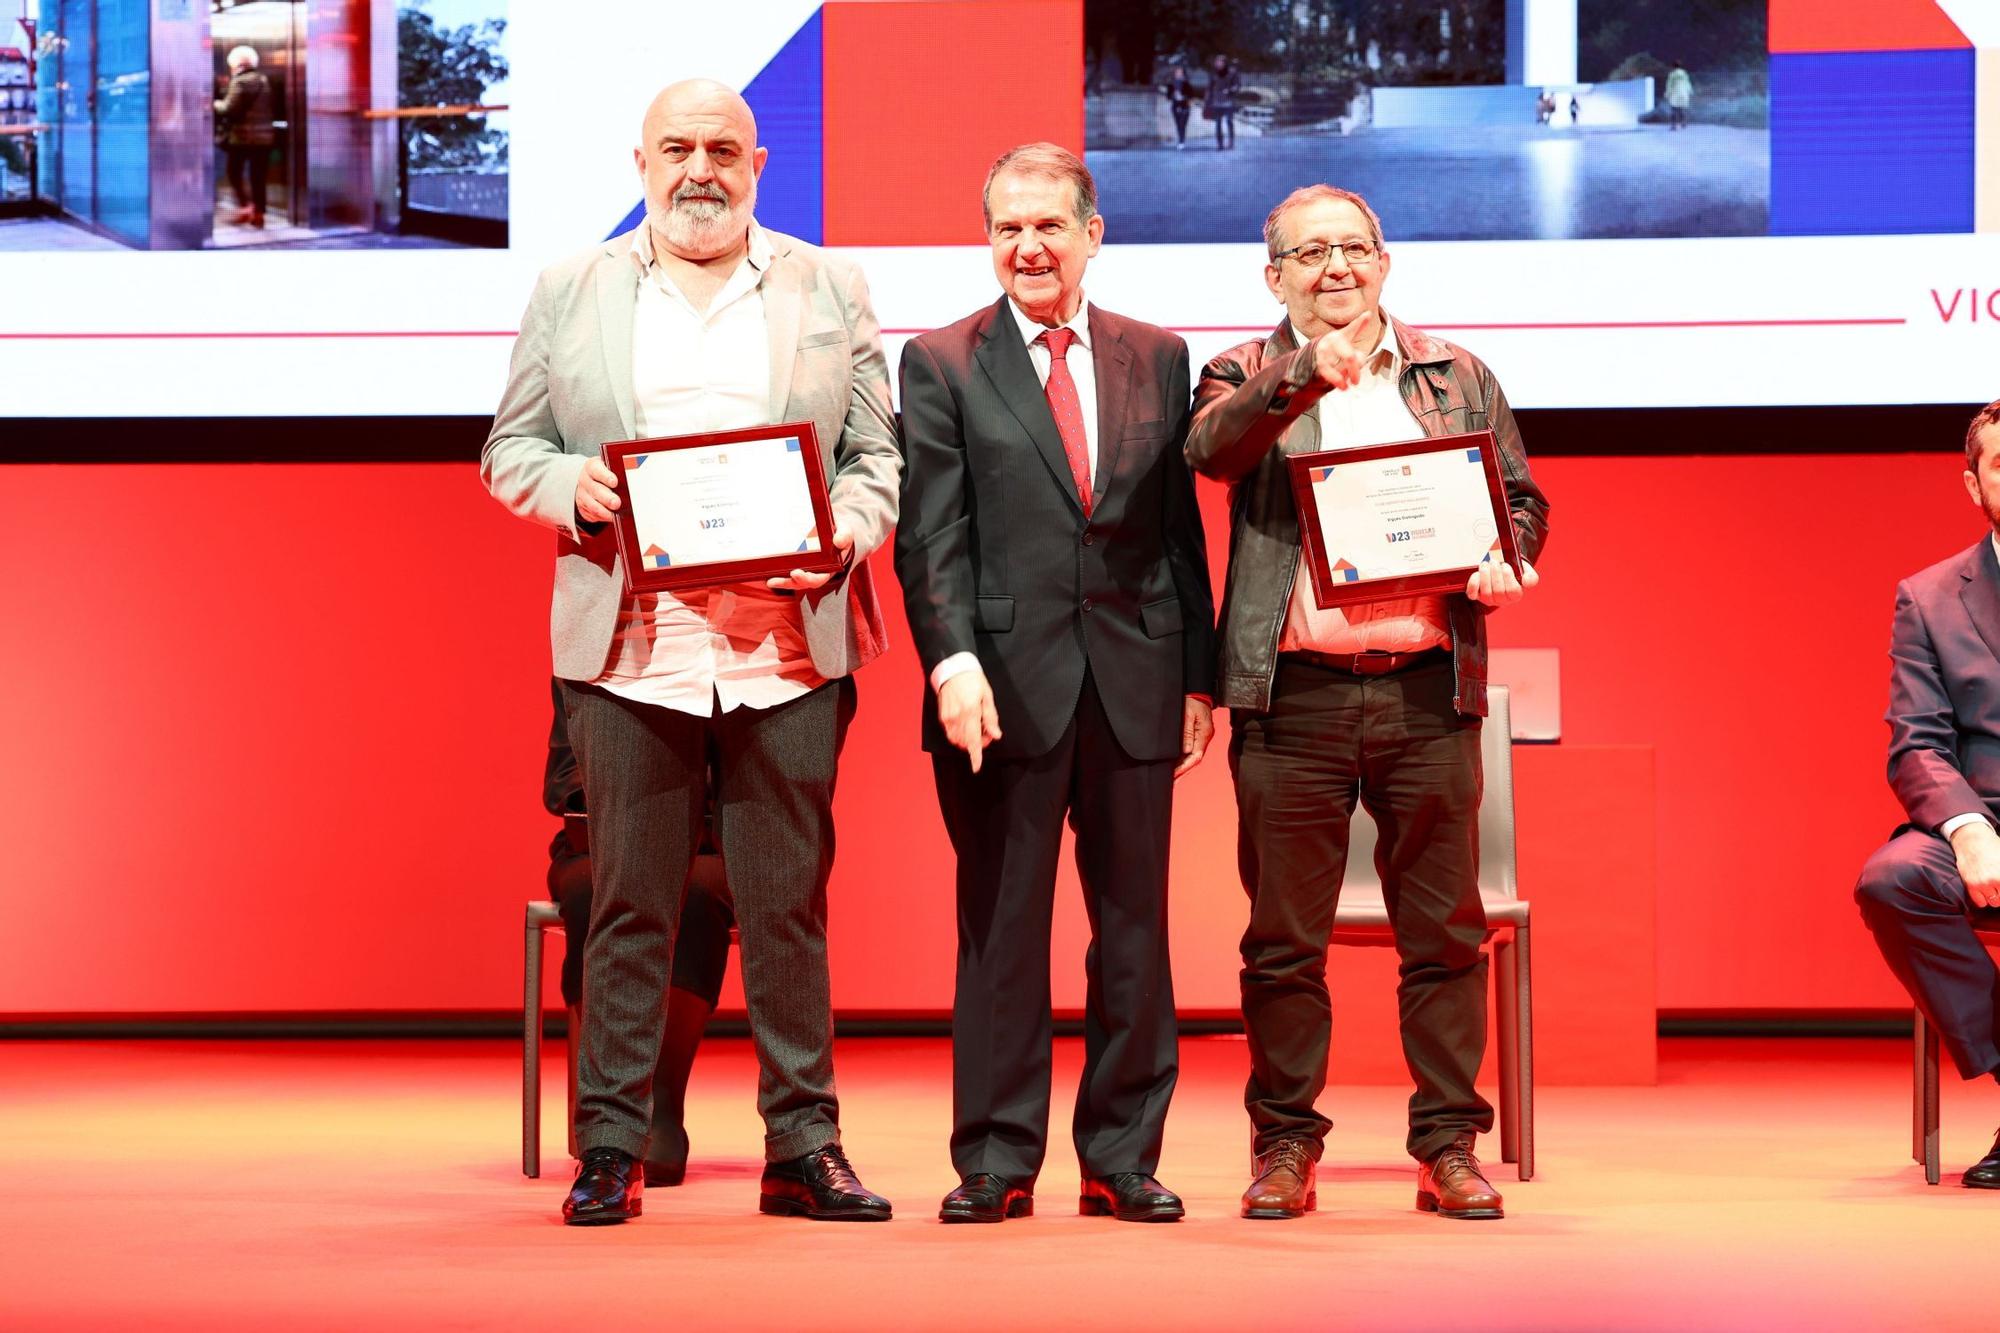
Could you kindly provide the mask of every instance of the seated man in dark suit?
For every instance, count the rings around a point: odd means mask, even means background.
[[[2000,910],[2000,650],[2000,400],[1979,411],[1968,428],[1964,484],[1993,529],[1972,547],[1907,579],[1898,587],[1892,643],[1889,779],[1910,820],[1865,865],[1857,889],[1858,903],[1889,965],[1932,1025],[1964,1078],[2000,1077],[2000,1044],[1995,1041],[2000,1008],[2000,973],[1972,929],[1973,914]],[[1963,1174],[1967,1187],[2000,1190],[2000,1136],[1990,1153]]]
[[[683,904],[672,972],[666,1029],[654,1075],[650,1147],[643,1168],[646,1185],[679,1185],[684,1178],[689,1146],[685,1126],[685,1095],[694,1057],[719,995],[727,965],[733,916],[720,877],[703,874],[703,861],[717,858],[710,838],[705,834]],[[584,950],[592,902],[591,863],[587,844],[572,841],[568,819],[551,842],[547,885],[562,915],[567,940],[559,985],[570,1014],[570,1042],[576,1042]],[[551,682],[555,700],[544,782],[544,804],[551,814],[566,816],[584,813],[584,795],[576,761],[569,742],[559,686]]]

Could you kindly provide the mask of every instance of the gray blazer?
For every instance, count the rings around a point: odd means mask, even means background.
[[[1907,579],[1897,588],[1891,651],[1889,780],[1912,825],[1933,832],[1955,815],[1984,812],[2000,819],[2000,570],[1990,538],[1982,537],[1974,546]]]
[[[631,328],[638,280],[628,231],[563,260],[541,273],[520,326],[507,385],[481,456],[482,479],[493,496],[514,513],[558,533],[551,622],[554,674],[569,680],[595,680],[606,667],[624,587],[614,525],[579,523],[573,497],[584,464],[608,441],[636,439]],[[805,635],[817,672],[830,680],[848,675],[882,653],[887,636],[866,557],[886,540],[896,521],[901,460],[879,330],[860,269],[801,240],[766,230],[775,257],[761,285],[771,344],[771,402],[784,405],[773,421],[813,420],[821,444],[834,516],[855,535],[854,563],[844,576],[800,600]]]

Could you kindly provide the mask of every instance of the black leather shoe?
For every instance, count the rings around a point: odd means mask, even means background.
[[[1009,1218],[1027,1217],[1033,1214],[1032,1192],[1013,1184],[1004,1177],[986,1173],[977,1173],[966,1178],[944,1198],[940,1211],[940,1220],[946,1223],[997,1223]]]
[[[1080,1197],[1080,1213],[1084,1215],[1110,1215],[1122,1221],[1139,1222],[1168,1222],[1181,1220],[1185,1210],[1180,1198],[1148,1174],[1133,1172],[1100,1177],[1085,1176]]]
[[[576,1178],[562,1206],[564,1224],[577,1226],[618,1224],[641,1215],[644,1180],[634,1157],[614,1147],[594,1147],[584,1152]]]
[[[1992,1150],[1976,1164],[1966,1170],[1962,1178],[1962,1183],[1965,1187],[1979,1189],[2000,1189],[2000,1135],[1996,1135]]]
[[[816,1220],[843,1221],[887,1221],[892,1216],[891,1202],[865,1189],[838,1145],[829,1145],[804,1156],[766,1166],[760,1184],[759,1211],[766,1214],[800,1216]]]

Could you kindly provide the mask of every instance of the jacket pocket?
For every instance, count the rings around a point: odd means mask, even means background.
[[[807,332],[802,335],[797,345],[801,350],[819,346],[840,343],[846,340],[847,332],[845,328],[834,328]]]
[[[1006,632],[1012,629],[1014,621],[1015,599],[1010,596],[982,596],[976,596],[976,629],[981,632],[992,633]]]
[[[1181,604],[1176,596],[1145,604],[1141,608],[1141,620],[1144,631],[1148,637],[1158,638],[1182,632],[1184,627]]]

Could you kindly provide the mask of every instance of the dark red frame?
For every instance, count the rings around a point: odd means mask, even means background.
[[[1321,545],[1319,516],[1309,477],[1311,468],[1474,448],[1480,449],[1503,557],[1518,575],[1522,564],[1493,432],[1480,431],[1374,446],[1291,455],[1286,459],[1316,600],[1321,609],[1435,592],[1462,592],[1476,564],[1418,575],[1334,582],[1326,554]]]
[[[615,514],[621,558],[627,585],[633,592],[650,592],[724,584],[788,575],[795,569],[829,573],[840,571],[844,563],[834,544],[828,485],[815,427],[809,420],[762,427],[616,442],[603,445],[602,458],[617,478],[622,504]],[[654,569],[645,568],[640,559],[633,513],[624,481],[627,456],[794,436],[800,438],[819,542],[818,552],[786,552],[748,559]]]

